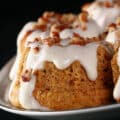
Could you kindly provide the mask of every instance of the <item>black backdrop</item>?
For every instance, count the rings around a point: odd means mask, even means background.
[[[54,11],[63,13],[64,12],[71,12],[76,13],[80,12],[80,7],[83,3],[92,1],[90,0],[27,0],[22,1],[22,0],[17,1],[17,0],[13,2],[12,0],[4,0],[4,1],[0,3],[0,67],[2,67],[16,52],[16,38],[18,33],[22,27],[25,23],[31,20],[36,20],[43,12],[47,10],[50,11]],[[0,110],[0,113],[1,119],[5,119],[14,120],[19,119],[17,120],[22,120],[29,119],[24,117],[16,115]],[[113,119],[112,117],[111,119]]]

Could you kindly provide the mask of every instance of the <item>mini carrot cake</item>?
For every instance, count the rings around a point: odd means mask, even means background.
[[[17,52],[17,57],[14,65],[12,69],[10,74],[10,78],[12,82],[9,92],[9,100],[12,105],[21,108],[28,109],[51,110],[61,110],[76,109],[97,106],[108,104],[112,102],[113,100],[112,94],[113,90],[113,83],[112,76],[111,61],[113,54],[111,47],[107,42],[103,41],[105,37],[104,33],[94,20],[88,18],[87,12],[84,12],[79,15],[67,14],[45,13],[42,17],[38,19],[38,22],[31,22],[26,25],[20,33],[18,37],[17,44],[18,49]]]

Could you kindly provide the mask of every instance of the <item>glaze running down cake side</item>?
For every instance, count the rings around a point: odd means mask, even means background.
[[[115,53],[112,60],[111,65],[112,63],[113,75],[113,80],[115,85],[114,89],[113,94],[114,99],[118,102],[120,102],[120,89],[119,91],[120,87],[120,73],[119,75],[120,67],[120,48],[119,46]]]

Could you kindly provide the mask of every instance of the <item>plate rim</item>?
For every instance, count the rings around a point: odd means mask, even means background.
[[[58,111],[48,111],[50,112],[46,111],[47,112],[43,111],[38,111],[32,110],[34,111],[26,110],[15,109],[2,105],[1,103],[0,105],[0,109],[1,109],[8,112],[17,114],[21,115],[38,116],[61,116],[65,115],[63,116],[68,115],[76,115],[80,114],[79,115],[83,114],[92,113],[104,111],[114,110],[116,109],[120,109],[120,104],[116,103],[117,104],[108,105],[97,107],[90,108],[86,108],[75,110]]]

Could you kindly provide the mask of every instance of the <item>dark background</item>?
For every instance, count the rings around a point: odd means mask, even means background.
[[[17,0],[13,2],[13,0],[4,0],[4,2],[1,2],[0,5],[0,67],[2,67],[16,52],[16,39],[17,35],[25,23],[29,21],[35,20],[45,11],[54,11],[62,13],[65,12],[70,13],[68,12],[79,13],[80,11],[80,7],[83,3],[92,1],[90,0],[27,0],[21,1],[23,0]],[[28,118],[16,115],[0,110],[0,115],[2,119],[17,120],[24,120],[28,119]],[[116,116],[114,119],[120,118],[120,117]],[[113,119],[112,117],[111,119]]]

